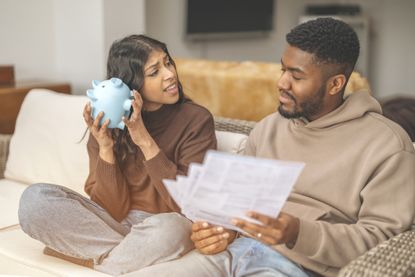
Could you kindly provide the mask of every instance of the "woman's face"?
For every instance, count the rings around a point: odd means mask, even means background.
[[[154,111],[160,108],[164,104],[173,104],[177,102],[179,98],[179,93],[176,69],[165,52],[161,50],[153,50],[150,54],[146,64],[144,66],[144,82],[140,92],[143,99],[143,109],[147,111]]]

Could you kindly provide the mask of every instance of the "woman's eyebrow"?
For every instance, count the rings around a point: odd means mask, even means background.
[[[158,66],[159,65],[159,61],[158,61],[153,64],[144,69],[144,71],[148,71],[148,70]]]

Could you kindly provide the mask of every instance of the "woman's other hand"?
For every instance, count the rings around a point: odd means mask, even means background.
[[[195,247],[203,254],[207,255],[211,255],[219,253],[225,250],[230,243],[235,239],[236,235],[236,231],[229,230],[219,226],[215,226],[211,225],[206,222],[195,222],[192,226],[192,232],[191,239],[194,243]]]
[[[134,100],[133,98],[132,102],[133,111],[129,119],[123,117],[123,121],[127,127],[132,140],[141,150],[145,157],[147,161],[157,155],[160,150],[158,146],[148,132],[144,124],[141,114],[142,109],[143,105],[143,100],[140,94],[135,90],[133,92]]]
[[[140,94],[135,90],[133,90],[133,96],[134,98],[131,103],[132,105],[133,110],[129,119],[128,119],[124,117],[122,119],[129,131],[131,138],[136,145],[141,146],[139,145],[143,143],[143,129],[146,129],[145,128],[141,113],[143,105],[143,100]]]

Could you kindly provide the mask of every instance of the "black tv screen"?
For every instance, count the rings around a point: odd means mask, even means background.
[[[206,38],[215,37],[218,35],[223,37],[230,34],[247,33],[266,33],[272,30],[273,26],[273,12],[274,0],[187,0],[187,9],[186,34],[192,38]]]

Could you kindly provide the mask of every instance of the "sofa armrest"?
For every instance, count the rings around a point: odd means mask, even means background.
[[[215,116],[214,118],[215,124],[215,130],[220,131],[225,131],[239,133],[249,135],[250,131],[252,130],[256,123],[255,121],[250,121],[237,119],[233,119],[224,117]]]
[[[7,159],[9,150],[9,145],[11,137],[11,135],[4,134],[0,134],[0,179],[4,177],[4,173]]]
[[[380,244],[354,260],[344,267],[340,272],[338,276],[344,277],[359,276],[376,276],[380,277],[399,276],[404,277],[415,276],[415,230],[411,230],[398,235]]]

